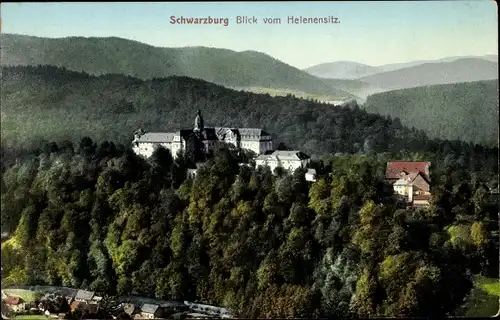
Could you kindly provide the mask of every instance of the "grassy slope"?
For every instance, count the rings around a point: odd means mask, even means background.
[[[369,95],[385,91],[387,90],[377,87],[359,80],[337,79],[323,79],[323,81],[338,89],[348,92],[355,96],[357,101],[363,103]],[[293,95],[299,98],[310,99],[327,102],[338,100],[335,95],[315,94],[307,93],[302,91],[282,89],[278,89],[258,87],[236,87],[233,89],[247,91],[257,93],[267,93],[273,96],[285,96],[289,94]],[[353,99],[342,99],[344,101],[351,100]]]
[[[123,74],[145,79],[175,75],[192,77],[231,87],[257,87],[277,89],[288,89],[315,95],[322,95],[337,99],[354,99],[354,96],[320,79],[262,53],[251,51],[237,52],[224,49],[202,47],[168,48],[155,47],[138,42],[114,37],[106,38],[92,38],[76,37],[53,39],[7,34],[2,34],[0,38],[2,45],[2,65],[54,65],[76,71],[84,71],[91,74]]]
[[[499,312],[500,284],[499,279],[476,276],[475,279],[475,285],[463,307],[464,313],[466,317],[490,317],[495,315]]]
[[[497,144],[498,132],[498,80],[430,86],[398,90],[370,95],[363,106],[368,111],[400,118],[403,125],[425,130],[430,136],[451,139],[456,139],[478,143]]]
[[[4,293],[8,294],[6,295],[18,296],[22,298],[25,302],[31,302],[35,300],[35,292],[30,290],[20,289],[3,289]]]

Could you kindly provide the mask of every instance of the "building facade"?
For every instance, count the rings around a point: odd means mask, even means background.
[[[247,149],[252,151],[258,155],[272,151],[274,147],[271,135],[259,128],[204,127],[204,121],[200,110],[198,110],[193,129],[184,129],[174,132],[145,132],[141,129],[134,132],[134,138],[132,145],[134,152],[145,157],[150,157],[157,147],[161,146],[169,150],[174,158],[181,154],[197,149],[205,153],[215,152],[223,143],[226,143],[240,149]]]
[[[275,169],[279,167],[292,172],[299,168],[304,168],[308,165],[310,161],[310,157],[300,151],[296,150],[294,151],[274,151],[272,154],[260,155],[255,159],[257,166],[267,166],[274,172]]]

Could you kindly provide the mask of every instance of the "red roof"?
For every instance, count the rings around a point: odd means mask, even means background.
[[[412,173],[419,173],[428,181],[430,181],[430,177],[429,168],[431,164],[430,162],[412,162],[397,161],[393,162],[388,162],[386,170],[386,179],[397,179],[401,177],[401,172]]]
[[[17,296],[9,296],[4,299],[4,303],[8,305],[18,305],[23,302],[22,298],[21,298]]]
[[[74,311],[81,306],[85,306],[86,304],[85,302],[79,301],[73,301],[70,305],[70,310],[73,312]]]

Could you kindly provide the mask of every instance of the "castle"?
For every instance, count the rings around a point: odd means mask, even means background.
[[[227,143],[239,149],[247,149],[252,151],[258,155],[267,153],[274,150],[272,136],[262,129],[254,128],[204,127],[204,121],[200,110],[198,110],[193,129],[184,129],[174,132],[145,132],[139,128],[134,134],[134,138],[132,147],[135,153],[149,158],[157,147],[162,146],[170,151],[174,158],[180,154],[184,154],[197,148],[206,153],[215,152],[222,143]]]

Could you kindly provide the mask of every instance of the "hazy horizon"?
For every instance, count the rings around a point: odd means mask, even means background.
[[[265,54],[269,54],[265,52],[250,49],[242,50],[238,51],[227,48],[216,47],[212,46],[192,45],[177,47],[153,46],[155,45],[148,44],[141,41],[115,36],[99,37],[74,36],[56,37],[43,37],[25,34],[2,33],[5,34],[24,36],[45,38],[54,39],[77,38],[77,37],[86,38],[116,38],[125,40],[130,41],[138,42],[146,45],[158,48],[169,48],[173,49],[190,48],[210,48],[228,50],[236,52],[242,52],[253,51]],[[489,54],[476,55],[456,56],[450,56],[442,57],[430,60],[429,61],[437,61],[441,59],[454,58],[478,57],[478,58],[490,56],[498,56],[498,53],[491,53]],[[316,65],[320,65],[332,63],[361,63],[357,61],[342,60],[329,61],[317,63]],[[401,64],[405,63],[422,61],[426,61],[428,60],[422,60],[418,60],[402,61],[397,61],[389,63],[390,64]],[[381,65],[369,65],[375,67],[379,67],[387,65],[386,63]],[[301,69],[308,69],[307,68],[298,68]]]
[[[1,3],[2,33],[52,38],[77,37],[115,37],[139,42],[157,47],[181,48],[186,47],[206,47],[226,49],[239,52],[246,51],[258,51],[300,69],[331,62],[346,61],[362,63],[372,66],[427,60],[437,60],[450,57],[498,55],[497,7],[493,1],[485,0],[470,1],[332,2],[306,2],[280,3],[274,2],[208,3]],[[228,27],[221,24],[171,24],[170,16],[228,18]],[[339,23],[332,24],[287,24],[288,16],[319,17],[338,17]],[[236,16],[256,16],[258,24],[236,24]],[[267,17],[281,18],[282,24],[265,24],[261,21]]]

